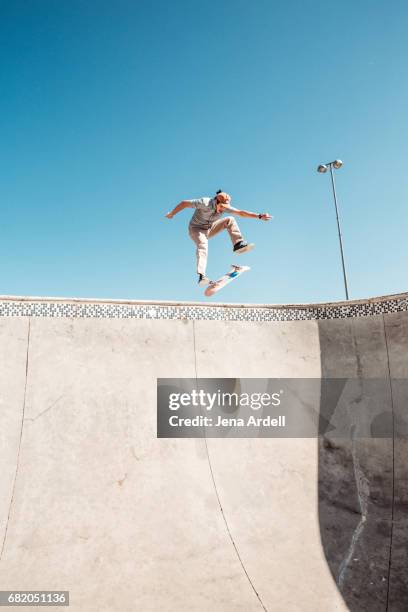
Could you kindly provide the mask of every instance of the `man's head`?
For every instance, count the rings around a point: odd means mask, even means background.
[[[216,193],[216,200],[218,204],[229,204],[231,200],[231,196],[227,193],[222,191],[223,190],[218,190]]]

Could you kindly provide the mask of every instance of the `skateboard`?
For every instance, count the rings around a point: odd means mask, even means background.
[[[249,266],[240,266],[232,264],[232,268],[231,271],[225,274],[216,281],[211,281],[205,290],[204,295],[208,297],[212,296],[236,278],[237,278],[243,273],[251,269]]]

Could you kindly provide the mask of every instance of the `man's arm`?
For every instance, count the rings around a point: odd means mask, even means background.
[[[175,215],[186,208],[194,208],[194,204],[192,202],[188,201],[183,201],[178,204],[178,205],[174,207],[174,209],[166,214],[167,219],[172,219]]]
[[[231,206],[223,206],[221,211],[231,213],[238,216],[246,218],[258,218],[262,220],[267,221],[273,217],[267,213],[258,213],[237,209]]]

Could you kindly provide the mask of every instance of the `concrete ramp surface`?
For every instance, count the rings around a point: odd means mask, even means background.
[[[0,297],[0,427],[1,493],[0,498],[1,590],[69,590],[71,610],[78,612],[192,612],[257,612],[406,611],[408,607],[407,549],[407,442],[402,434],[407,403],[394,381],[408,378],[408,296],[402,295],[338,304],[278,306],[139,302]],[[339,440],[335,445],[323,439],[156,439],[156,378],[196,378],[381,378],[388,382],[384,410],[389,412],[393,427],[389,438]]]

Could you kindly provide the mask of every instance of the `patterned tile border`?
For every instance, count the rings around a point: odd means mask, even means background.
[[[408,311],[408,293],[349,302],[302,305],[271,305],[225,304],[214,303],[209,305],[202,303],[151,302],[49,298],[27,298],[8,296],[0,296],[0,317],[50,317],[55,318],[148,319],[183,320],[268,321],[282,321],[338,319],[369,316]]]

